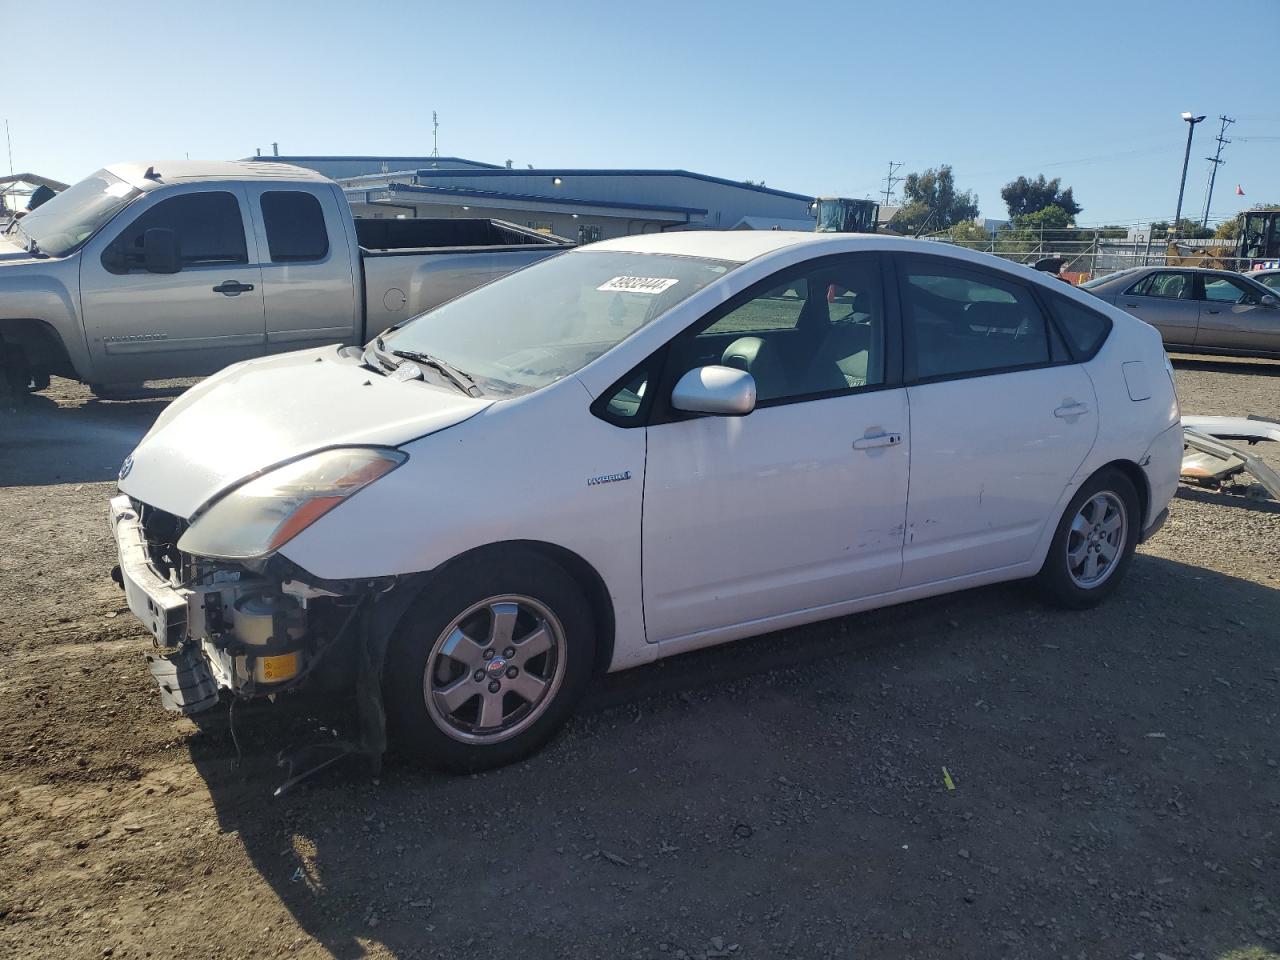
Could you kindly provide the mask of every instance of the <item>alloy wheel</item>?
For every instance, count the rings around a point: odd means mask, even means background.
[[[1080,588],[1091,589],[1098,587],[1109,578],[1116,568],[1125,548],[1128,526],[1127,512],[1123,500],[1112,491],[1101,491],[1083,503],[1073,519],[1067,538],[1066,553],[1068,571],[1073,582]]]
[[[486,599],[469,607],[450,622],[436,640],[427,661],[423,682],[424,702],[433,721],[447,736],[471,744],[495,743],[511,738],[532,725],[553,700],[565,673],[564,631],[557,617],[543,604],[527,596],[506,595]]]

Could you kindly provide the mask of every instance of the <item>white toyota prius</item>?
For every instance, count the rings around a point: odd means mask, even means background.
[[[1177,482],[1183,447],[1176,394],[1159,333],[1136,318],[1033,270],[933,242],[876,236],[761,232],[686,232],[598,242],[532,266],[434,309],[360,349],[336,346],[242,362],[197,385],[168,407],[123,466],[110,512],[128,604],[156,638],[150,664],[168,708],[192,713],[229,697],[267,697],[305,684],[353,688],[364,719],[363,748],[381,753],[383,719],[404,751],[434,765],[465,771],[508,762],[534,751],[564,722],[593,676],[737,638],[998,581],[1035,577],[1050,600],[1076,608],[1095,604],[1119,586],[1137,544],[1160,527]]]

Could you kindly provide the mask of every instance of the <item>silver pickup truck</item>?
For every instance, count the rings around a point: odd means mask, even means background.
[[[569,248],[570,242],[508,223],[481,219],[356,221],[338,185],[312,171],[279,163],[169,161],[111,166],[98,171],[11,224],[0,234],[0,392],[15,398],[46,386],[51,373],[88,383],[101,395],[147,380],[206,375],[238,360],[332,343],[363,344],[391,326],[503,274]]]

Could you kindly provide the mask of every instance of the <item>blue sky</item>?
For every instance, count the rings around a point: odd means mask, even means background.
[[[1019,174],[1061,176],[1083,206],[1080,224],[1169,219],[1175,207],[1185,134],[1184,109],[1210,116],[1196,131],[1183,214],[1199,217],[1219,113],[1236,117],[1215,193],[1213,216],[1222,218],[1258,201],[1280,201],[1280,103],[1268,57],[1280,37],[1280,0],[1004,2],[696,2],[372,2],[58,3],[0,0],[8,39],[0,117],[9,119],[14,167],[72,181],[111,161],[173,157],[236,159],[279,140],[282,154],[425,154],[431,150],[431,111],[439,111],[441,153],[521,166],[682,168],[804,192],[862,197],[880,190],[889,160],[905,161],[904,172],[950,162],[960,187],[977,191],[983,216],[1004,217],[999,187]]]

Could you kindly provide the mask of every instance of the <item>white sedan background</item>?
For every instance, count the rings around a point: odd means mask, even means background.
[[[194,712],[227,695],[264,696],[308,683],[351,686],[384,701],[393,732],[409,753],[437,766],[467,770],[509,762],[541,746],[567,717],[593,674],[759,633],[997,581],[1035,577],[1050,601],[1091,606],[1118,586],[1137,543],[1160,526],[1175,488],[1183,449],[1178,405],[1159,333],[1128,314],[1026,268],[934,243],[867,235],[677,232],[600,242],[534,265],[444,305],[360,350],[332,347],[241,363],[203,382],[170,406],[126,463],[111,511],[130,605],[157,637],[152,666],[171,708]]]

